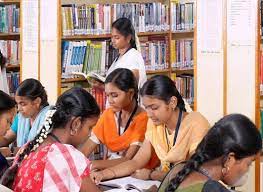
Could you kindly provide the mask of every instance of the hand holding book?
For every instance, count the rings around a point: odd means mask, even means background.
[[[87,79],[87,80],[91,85],[92,87],[104,90],[104,83],[106,78],[103,76],[99,74],[94,72],[90,72],[87,74],[80,72],[72,72],[72,74],[79,76],[81,76]]]

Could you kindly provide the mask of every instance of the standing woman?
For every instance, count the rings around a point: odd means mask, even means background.
[[[144,61],[141,54],[138,50],[138,48],[136,44],[136,37],[134,28],[130,20],[126,18],[118,18],[112,25],[112,44],[114,48],[118,49],[119,54],[112,64],[108,71],[107,70],[107,75],[108,75],[114,70],[118,68],[126,68],[131,70],[135,76],[138,82],[138,86],[140,89],[147,79],[146,74]]]
[[[18,108],[18,113],[15,118],[13,122],[10,130],[8,130],[4,136],[0,136],[0,146],[7,146],[11,143],[16,140],[17,142],[17,146],[20,147],[26,143],[31,140],[36,136],[38,129],[40,129],[43,124],[45,117],[46,113],[49,109],[49,105],[47,99],[47,95],[45,90],[41,83],[37,80],[33,79],[25,79],[19,86],[16,92],[15,98]]]
[[[112,35],[111,39],[113,47],[118,50],[118,55],[108,70],[106,76],[107,76],[113,71],[118,68],[125,68],[131,70],[136,78],[136,79],[138,83],[138,87],[141,88],[144,83],[147,79],[146,74],[144,61],[140,52],[138,51],[139,45],[136,44],[137,40],[136,41],[136,36],[134,28],[131,22],[128,18],[120,18],[113,22],[112,25]],[[101,88],[104,85],[100,85]]]
[[[186,160],[194,153],[197,146],[206,134],[209,128],[209,122],[198,112],[187,113],[185,109],[185,104],[174,83],[169,77],[162,75],[156,75],[147,81],[143,86],[140,92],[142,98],[142,102],[149,117],[145,139],[141,147],[133,159],[125,162],[117,166],[106,169],[102,171],[93,173],[92,177],[95,182],[98,182],[102,180],[125,176],[133,174],[138,178],[145,179],[162,180],[168,171],[172,168],[173,164]],[[150,161],[152,148],[153,148],[161,162],[161,166],[159,170],[142,169]]]
[[[92,169],[102,169],[113,166],[133,158],[142,143],[143,142],[148,118],[146,113],[138,104],[137,99],[138,95],[137,82],[132,72],[128,69],[118,68],[108,75],[105,82],[105,90],[110,107],[104,111],[93,130],[91,136],[84,145],[81,150],[86,156],[90,155],[98,144],[103,143],[109,150],[107,160],[98,160],[92,162]]]

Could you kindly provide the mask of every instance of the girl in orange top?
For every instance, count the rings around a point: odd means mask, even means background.
[[[143,86],[140,92],[142,101],[149,118],[147,125],[147,130],[145,134],[145,139],[141,147],[132,160],[127,161],[119,165],[96,172],[91,173],[91,177],[96,183],[104,180],[131,175],[141,179],[162,180],[169,170],[173,165],[186,160],[194,153],[197,146],[206,134],[209,128],[209,124],[205,117],[198,112],[193,112],[187,113],[186,111],[184,102],[173,81],[169,77],[162,75],[156,75],[148,80]],[[152,148],[155,151],[158,157],[161,162],[161,166],[157,169],[146,169],[144,168],[151,158]]]
[[[148,118],[146,113],[138,104],[137,99],[138,93],[137,82],[131,70],[122,68],[118,68],[108,75],[105,82],[105,91],[110,107],[104,111],[93,130],[92,131],[91,136],[86,143],[82,146],[81,150],[86,156],[90,155],[98,144],[102,143],[107,147],[108,151],[106,158],[106,160],[97,160],[92,162],[92,169],[104,169],[118,164],[133,158],[144,140]]]

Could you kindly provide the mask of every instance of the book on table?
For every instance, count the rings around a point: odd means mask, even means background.
[[[158,188],[161,182],[160,181],[146,180],[142,180],[131,177],[122,177],[124,178],[120,178],[106,181],[101,182],[100,185],[104,186],[113,187],[111,188],[122,189],[123,191],[127,190],[130,191],[130,190],[142,192],[150,188],[155,185]]]

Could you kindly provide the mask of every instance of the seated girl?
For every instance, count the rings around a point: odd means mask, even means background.
[[[25,79],[19,86],[16,92],[15,98],[17,105],[18,109],[18,113],[15,118],[10,129],[6,132],[4,136],[0,136],[0,147],[7,146],[16,140],[18,148],[19,147],[30,141],[36,136],[38,130],[43,124],[45,117],[45,115],[49,108],[49,105],[47,99],[47,95],[45,90],[41,83],[37,80],[33,79]]]
[[[100,111],[95,99],[86,91],[80,88],[72,88],[60,96],[57,101],[55,107],[48,111],[44,125],[38,132],[37,136],[31,141],[21,148],[12,166],[6,172],[0,181],[6,186],[12,186],[14,191],[22,191],[26,192],[33,191],[53,192],[64,191],[76,192],[83,191],[99,191],[94,183],[93,184],[89,176],[90,170],[90,162],[84,155],[75,148],[76,147],[84,142],[89,135],[91,129],[97,121]]]
[[[0,137],[5,135],[8,130],[9,130],[14,117],[16,113],[16,109],[15,106],[16,104],[14,99],[4,92],[0,90]],[[9,147],[3,147],[5,148],[0,148],[0,152],[1,152],[3,156],[11,156],[11,153]]]
[[[142,143],[143,142],[148,118],[146,112],[139,106],[137,101],[138,93],[137,82],[131,70],[122,68],[118,68],[108,75],[105,82],[105,91],[110,107],[104,111],[96,125],[93,129],[90,137],[81,150],[88,157],[94,150],[98,144],[102,143],[109,149],[106,160],[98,160],[92,162],[92,169],[102,169],[113,166],[133,158]]]
[[[249,169],[250,166],[262,149],[262,142],[260,134],[256,127],[248,118],[243,115],[237,114],[232,114],[224,117],[220,120],[211,128],[206,136],[198,146],[195,153],[192,156],[183,166],[175,166],[166,177],[158,191],[161,192],[208,192],[229,192],[229,190],[218,181],[220,181],[229,186],[234,187],[241,186],[246,180]]]
[[[157,75],[148,80],[142,87],[141,92],[142,102],[145,108],[149,118],[144,142],[134,158],[117,166],[112,167],[101,171],[92,173],[92,178],[96,183],[102,180],[125,176],[133,174],[136,178],[145,179],[162,180],[173,164],[186,160],[194,153],[197,146],[206,134],[209,128],[209,122],[198,112],[193,112],[187,113],[185,109],[185,104],[174,83],[169,77],[161,75]],[[161,162],[161,166],[158,170],[150,169],[143,169],[150,159],[153,148]]]

